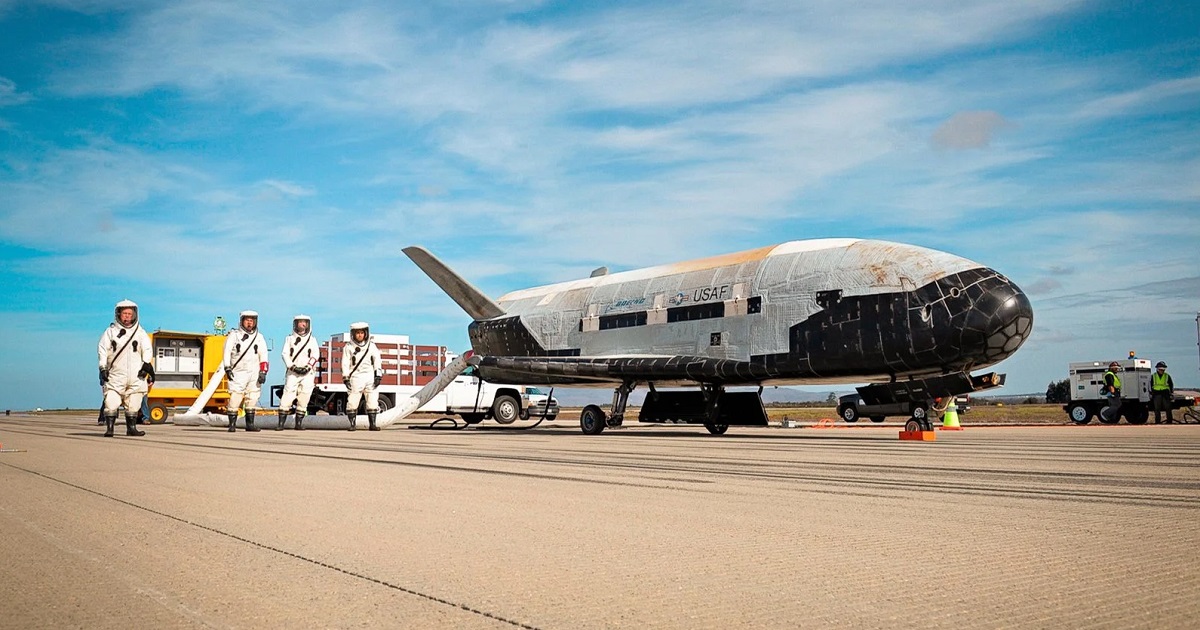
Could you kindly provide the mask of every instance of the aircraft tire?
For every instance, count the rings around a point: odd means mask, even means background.
[[[910,419],[906,422],[904,430],[907,432],[916,432],[924,430],[921,422],[916,419]]]
[[[728,429],[728,425],[724,424],[718,424],[709,422],[705,422],[704,425],[710,434],[717,435],[723,435]]]
[[[881,423],[885,421],[885,417],[883,416],[871,416],[870,418],[871,422],[877,423]]]
[[[580,426],[582,433],[589,435],[598,435],[606,428],[606,416],[602,409],[596,405],[588,405],[582,410],[580,418]]]

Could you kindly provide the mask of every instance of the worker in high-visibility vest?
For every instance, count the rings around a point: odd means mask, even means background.
[[[1101,416],[1109,423],[1115,423],[1119,418],[1121,403],[1121,382],[1117,372],[1120,368],[1119,364],[1115,360],[1109,364],[1108,369],[1104,375],[1104,384],[1101,393],[1108,398],[1108,403],[1106,407],[1100,411]]]
[[[1150,387],[1151,401],[1155,416],[1154,424],[1159,424],[1161,418],[1160,411],[1165,410],[1168,424],[1173,423],[1172,406],[1174,387],[1172,378],[1166,371],[1167,366],[1165,362],[1159,361],[1156,365],[1156,371],[1152,373]]]

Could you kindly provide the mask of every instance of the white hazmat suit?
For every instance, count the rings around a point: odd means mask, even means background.
[[[284,387],[278,412],[279,418],[277,430],[283,430],[291,405],[295,402],[295,430],[302,430],[303,419],[307,413],[307,408],[314,386],[317,365],[319,358],[319,349],[311,329],[311,318],[306,315],[296,315],[293,320],[293,331],[285,341],[282,353],[283,363],[286,370]]]
[[[102,334],[97,345],[101,385],[105,393],[102,411],[106,425],[105,437],[112,437],[116,418],[120,406],[124,403],[127,435],[140,436],[145,434],[136,428],[136,422],[145,395],[154,379],[154,369],[152,363],[154,356],[150,338],[138,323],[138,308],[135,302],[123,299],[114,308],[114,321]]]
[[[366,397],[366,409],[371,431],[379,430],[376,424],[377,415],[379,410],[378,401],[379,395],[377,389],[383,374],[381,352],[369,335],[369,325],[364,322],[356,322],[350,326],[350,341],[344,346],[341,361],[343,381],[347,388],[347,398],[346,411],[351,431],[356,430],[357,409],[361,398]]]
[[[254,415],[269,366],[267,342],[258,329],[258,314],[254,311],[243,311],[239,318],[241,325],[232,331],[227,336],[224,348],[224,361],[230,396],[227,412],[229,419],[229,431],[235,431],[238,409],[245,403],[246,431],[259,431],[254,425]]]

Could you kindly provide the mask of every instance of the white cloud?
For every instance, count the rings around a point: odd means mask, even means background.
[[[1099,97],[1083,106],[1079,111],[1080,116],[1086,118],[1106,118],[1158,106],[1163,106],[1174,98],[1178,107],[1194,110],[1196,101],[1195,97],[1200,91],[1200,75],[1181,78],[1159,81],[1131,90]]]

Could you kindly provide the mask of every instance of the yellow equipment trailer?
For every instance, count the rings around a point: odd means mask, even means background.
[[[156,380],[146,398],[149,423],[158,424],[167,421],[171,409],[178,407],[188,407],[196,401],[211,378],[223,379],[224,375],[217,370],[221,364],[225,335],[158,330],[150,335],[154,352]],[[203,412],[223,412],[228,404],[229,396],[227,384],[223,383],[216,390],[204,407]]]

